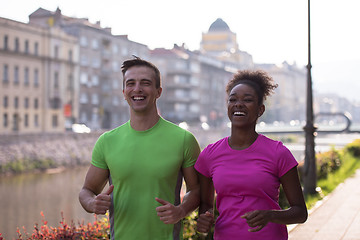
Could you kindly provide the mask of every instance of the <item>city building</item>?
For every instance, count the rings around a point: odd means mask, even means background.
[[[64,131],[64,125],[67,117],[64,113],[64,104],[77,97],[77,93],[74,88],[75,84],[75,76],[77,69],[77,63],[76,63],[78,51],[77,39],[60,29],[53,29],[34,26],[4,18],[0,18],[0,76],[2,77],[0,83],[0,134],[23,133],[48,132],[60,132]],[[73,110],[77,110],[76,105]]]
[[[229,27],[227,23],[220,18],[216,19],[210,26],[208,32],[202,34],[202,39],[200,45],[200,52],[203,54],[209,55],[228,64],[232,64],[235,68],[239,69],[252,68],[253,64],[252,56],[246,52],[240,50],[238,45],[236,33],[232,32]]]
[[[225,63],[212,57],[208,57],[197,52],[190,51],[183,46],[174,45],[174,49],[167,49],[159,48],[151,51],[151,61],[157,65],[162,73],[162,81],[163,95],[159,100],[159,108],[163,116],[170,121],[177,123],[185,121],[189,124],[199,124],[203,122],[215,126],[224,122],[227,117],[226,112],[226,102],[225,85],[233,73],[226,69]]]
[[[149,55],[149,50],[146,45],[135,42],[129,40],[126,35],[112,35],[110,27],[101,27],[100,21],[91,24],[86,18],[76,18],[62,15],[59,8],[54,12],[40,8],[29,16],[29,24],[52,28],[55,27],[59,28],[78,39],[79,47],[79,69],[77,77],[79,81],[77,88],[79,98],[72,103],[79,106],[77,116],[70,124],[76,122],[85,124],[92,129],[111,129],[125,122],[129,119],[129,113],[128,106],[124,100],[122,93],[122,82],[121,65],[123,61],[130,58],[134,55],[142,58],[147,59]]]

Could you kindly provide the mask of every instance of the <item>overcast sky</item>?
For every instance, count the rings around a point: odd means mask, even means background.
[[[307,64],[308,31],[307,18],[308,1],[300,0],[188,0],[177,1],[167,0],[105,0],[101,1],[86,0],[0,0],[0,16],[23,22],[28,22],[28,16],[40,7],[54,12],[58,6],[62,11],[63,15],[87,18],[92,22],[100,21],[102,27],[112,27],[112,34],[126,34],[130,40],[147,45],[151,48],[161,47],[172,48],[173,44],[184,44],[191,50],[199,49],[202,33],[207,32],[211,24],[218,18],[222,18],[229,26],[231,31],[237,34],[237,39],[240,50],[245,51],[252,55],[255,63],[281,63],[285,61],[303,66]],[[360,100],[360,76],[354,71],[360,68],[360,0],[312,0],[311,5],[311,54],[313,82],[315,91],[326,92],[334,92],[347,97],[351,100]]]

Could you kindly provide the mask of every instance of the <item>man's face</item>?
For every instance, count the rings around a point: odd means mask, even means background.
[[[157,90],[155,80],[155,75],[154,71],[150,68],[146,66],[133,66],[126,71],[124,75],[124,87],[123,92],[124,96],[128,103],[132,111],[138,113],[147,113],[156,108],[156,99],[160,97],[162,90],[160,86]]]

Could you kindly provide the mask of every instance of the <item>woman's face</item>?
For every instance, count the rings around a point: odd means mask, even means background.
[[[245,127],[255,126],[258,118],[264,113],[265,107],[263,104],[259,105],[258,96],[255,91],[250,85],[246,84],[239,84],[234,86],[229,95],[227,104],[228,108],[228,116],[231,122],[233,127],[235,126],[240,127],[247,126]]]

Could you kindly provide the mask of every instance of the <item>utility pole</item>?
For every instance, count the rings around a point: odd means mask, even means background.
[[[308,0],[308,54],[307,77],[307,91],[306,114],[306,124],[304,128],[305,134],[305,160],[303,176],[304,176],[304,195],[311,194],[315,194],[316,192],[317,179],[316,174],[316,169],[315,146],[315,135],[316,129],[314,125],[313,102],[312,82],[311,73],[311,56],[310,33],[310,0]]]

